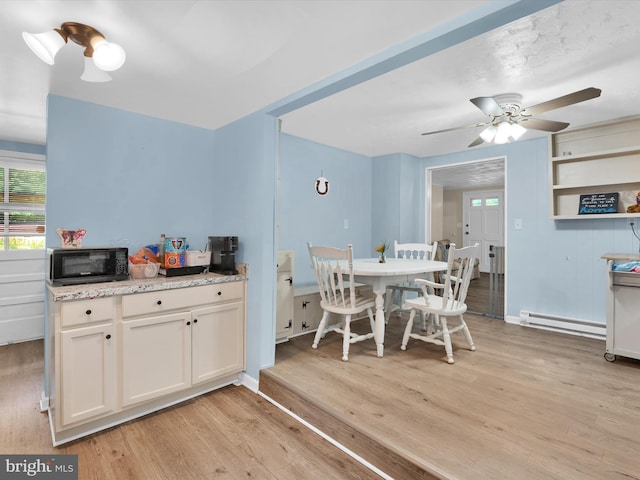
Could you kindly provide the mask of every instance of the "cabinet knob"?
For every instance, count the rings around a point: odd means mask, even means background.
[[[217,294],[219,295],[217,296],[221,296],[222,294],[222,293],[220,290]]]
[[[110,334],[107,334],[105,338],[108,340],[112,337],[111,336]]]
[[[188,326],[192,323],[190,321],[187,321],[187,326]]]
[[[193,323],[197,323],[198,321],[199,320],[195,319],[194,318]]]
[[[90,315],[92,313],[91,309],[86,310],[86,315]]]
[[[161,305],[162,303],[161,299],[160,301],[159,299],[157,302],[157,305]]]

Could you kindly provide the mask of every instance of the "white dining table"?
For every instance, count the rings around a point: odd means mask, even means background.
[[[382,357],[384,353],[385,319],[384,310],[384,296],[387,286],[419,278],[426,273],[442,271],[446,271],[448,263],[439,261],[414,259],[387,258],[385,263],[380,263],[378,258],[353,259],[354,282],[371,285],[376,296],[375,301],[376,310],[375,315],[375,327],[374,336],[377,347],[377,357]],[[344,269],[349,273],[348,266],[345,262]]]

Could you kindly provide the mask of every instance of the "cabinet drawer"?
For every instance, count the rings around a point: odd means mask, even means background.
[[[626,272],[613,272],[613,284],[615,285],[635,287],[640,287],[640,274],[636,273]]]
[[[106,298],[98,298],[86,300],[70,301],[61,303],[61,321],[62,327],[74,326],[103,321],[107,321],[113,319],[113,309],[114,297],[108,297]]]
[[[215,303],[242,298],[244,293],[244,282],[231,282],[170,290],[127,295],[122,297],[122,316],[127,317],[159,313],[172,310],[189,308],[193,306]]]

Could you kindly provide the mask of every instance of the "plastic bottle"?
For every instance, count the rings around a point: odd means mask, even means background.
[[[163,232],[160,236],[160,242],[158,254],[159,259],[161,267],[164,267],[164,262],[165,244],[165,240],[166,236]]]

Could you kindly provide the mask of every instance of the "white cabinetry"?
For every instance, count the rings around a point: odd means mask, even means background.
[[[324,313],[320,305],[321,298],[317,286],[309,286],[305,287],[299,287],[295,289],[293,313],[294,320],[291,335],[296,336],[313,332],[317,330],[321,319]],[[361,285],[356,287],[357,296],[371,296],[373,295],[371,286]],[[335,314],[330,314],[329,324],[339,322],[342,316]],[[351,319],[354,320],[361,318],[366,318],[366,311],[358,316]]]
[[[122,385],[123,389],[122,402],[124,406],[131,405],[184,389],[190,385],[190,363],[189,358],[191,334],[189,311],[158,316],[151,316],[135,320],[122,322]]]
[[[48,360],[47,394],[54,446],[138,417],[198,395],[238,381],[245,366],[245,280],[219,282],[217,273],[198,276],[204,284],[190,285],[183,279],[150,280],[148,284],[150,291],[136,292],[136,287],[146,288],[144,281],[122,286],[115,284],[95,284],[90,292],[97,298],[83,298],[90,293],[66,289],[79,289],[83,287],[50,287],[47,346]],[[62,299],[69,291],[83,299]],[[104,296],[100,296],[100,285],[104,285]]]
[[[298,335],[316,331],[323,314],[323,310],[320,306],[320,296],[317,285],[308,287],[298,287],[295,291],[293,318],[294,316],[293,335]]]
[[[558,219],[610,218],[640,216],[640,214],[626,213],[626,207],[636,203],[636,196],[640,189],[640,118],[631,118],[617,121],[602,123],[552,134],[550,138],[550,173],[552,217]],[[600,194],[617,193],[619,197],[617,213],[579,214],[580,195]]]
[[[244,369],[244,339],[243,302],[236,301],[220,305],[206,307],[192,311],[191,374],[191,381],[193,385],[231,373],[240,371]]]
[[[66,303],[61,306],[62,320],[58,336],[58,348],[59,352],[58,363],[60,374],[57,396],[60,400],[60,407],[56,421],[58,427],[64,426],[110,413],[116,406],[116,341],[113,323],[113,298],[86,300]]]
[[[601,257],[607,260],[608,278],[607,321],[606,351],[605,358],[609,361],[614,361],[617,354],[631,358],[640,359],[640,273],[613,271],[613,265],[617,263],[625,263],[631,261],[640,261],[640,254],[620,254],[608,253]]]
[[[294,251],[290,250],[283,250],[278,251],[277,272],[277,289],[276,318],[276,343],[285,340],[293,334],[293,324],[294,314],[293,310],[294,302],[294,289],[293,284],[294,262]]]
[[[244,368],[244,346],[243,291],[241,283],[227,283],[166,291],[128,295],[122,298],[122,316],[123,405],[129,405],[155,398],[228,373],[238,372]],[[204,308],[189,308],[199,304],[211,304]],[[158,312],[172,312],[159,315]]]

